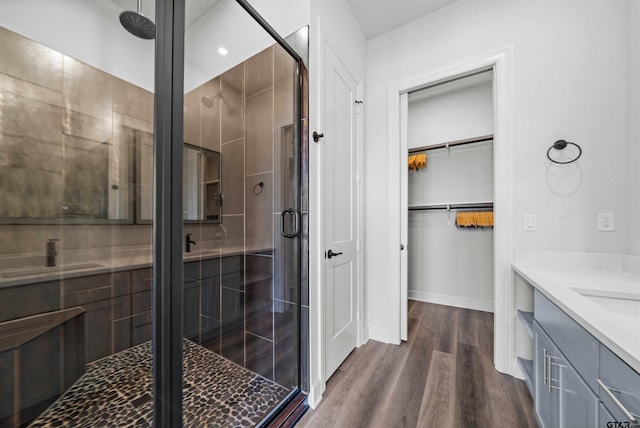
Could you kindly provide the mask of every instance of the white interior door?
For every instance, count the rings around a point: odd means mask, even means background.
[[[400,240],[401,244],[400,251],[400,339],[406,341],[408,337],[408,251],[411,250],[407,247],[408,239],[408,167],[407,163],[408,145],[408,93],[403,93],[400,97],[400,171],[400,231],[401,235]]]
[[[357,286],[358,282],[357,249],[357,161],[357,139],[356,108],[357,84],[328,42],[324,44],[325,56],[324,84],[325,92],[325,116],[324,137],[320,141],[324,147],[323,184],[323,212],[325,232],[324,276],[325,280],[324,301],[325,379],[329,378],[349,354],[357,345]]]

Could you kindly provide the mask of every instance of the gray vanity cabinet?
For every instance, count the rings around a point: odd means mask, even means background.
[[[535,393],[534,401],[535,413],[541,428],[556,428],[559,424],[559,404],[558,382],[554,383],[550,382],[549,367],[549,358],[557,358],[558,352],[554,344],[541,328],[538,323],[534,322],[533,326],[534,336],[534,350],[535,354],[534,359]]]
[[[600,351],[598,389],[598,394],[603,406],[607,411],[611,418],[606,421],[619,421],[623,423],[615,428],[622,428],[628,426],[626,423],[635,421],[635,426],[640,426],[640,375],[616,355],[605,346],[601,344]],[[605,422],[603,427],[607,426]]]
[[[537,291],[534,298],[535,308],[533,327],[534,333],[534,360],[535,392],[534,403],[536,416],[540,425],[544,428],[586,428],[599,426],[598,419],[598,399],[596,392],[600,343],[565,313]]]
[[[542,428],[587,428],[596,426],[597,398],[570,364],[537,322],[534,323],[535,359],[535,413]]]

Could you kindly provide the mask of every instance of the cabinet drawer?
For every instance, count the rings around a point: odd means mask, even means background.
[[[230,256],[228,257],[222,257],[222,275],[236,272],[243,272],[243,256]]]
[[[635,415],[640,415],[640,375],[631,368],[604,345],[600,345],[600,352],[599,377],[603,384],[610,388],[613,394],[626,409],[631,413]],[[600,385],[598,391],[599,398],[617,421],[627,421],[629,420]]]
[[[596,375],[598,370],[599,342],[589,333],[537,290],[534,293],[534,317],[558,348],[593,391],[597,391]]]

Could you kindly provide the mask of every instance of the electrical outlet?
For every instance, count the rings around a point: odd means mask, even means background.
[[[537,231],[537,214],[525,214],[524,217],[524,230],[527,231]]]
[[[597,231],[614,231],[614,213],[597,213]]]

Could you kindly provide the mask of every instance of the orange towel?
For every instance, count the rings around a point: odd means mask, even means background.
[[[425,168],[427,162],[425,153],[422,154],[412,155],[409,156],[408,160],[408,164],[409,170],[416,170]]]
[[[456,216],[456,225],[459,227],[493,227],[494,223],[494,212],[458,212]]]

